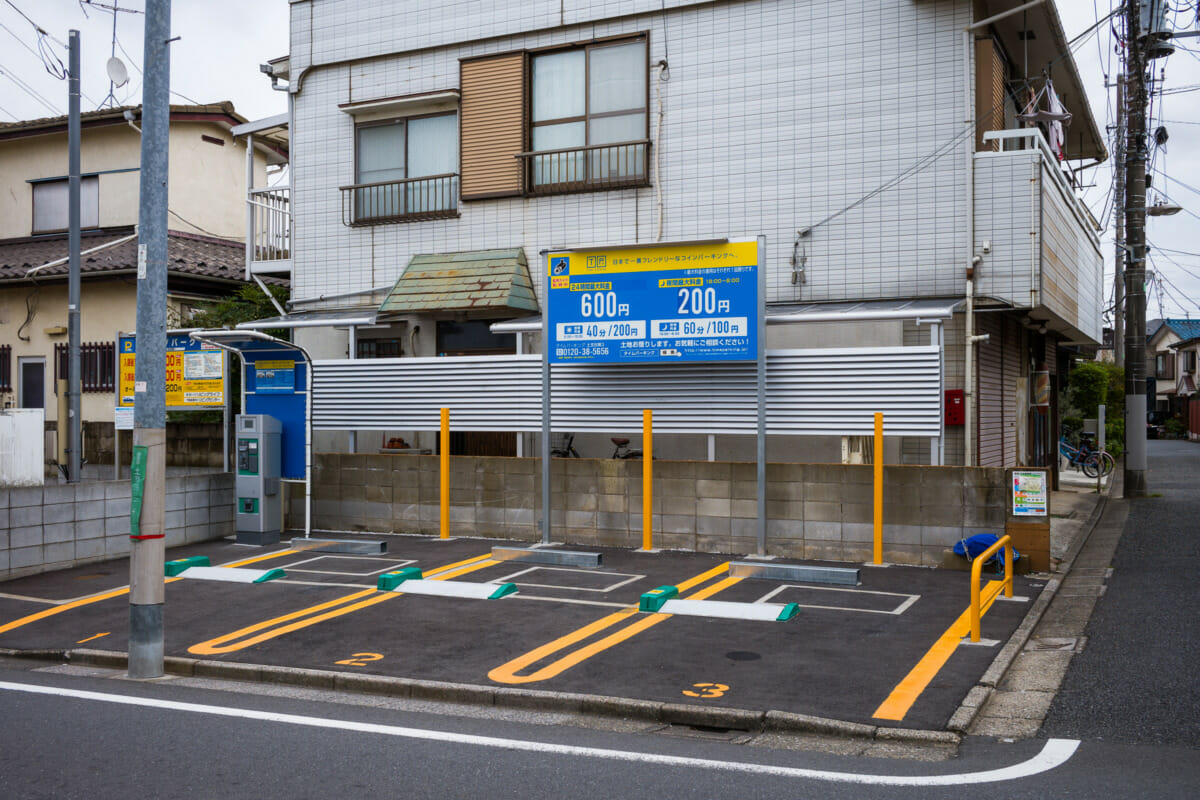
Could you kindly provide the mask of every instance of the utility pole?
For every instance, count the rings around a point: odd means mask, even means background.
[[[69,451],[67,479],[69,483],[77,483],[80,479],[82,443],[81,430],[80,317],[80,258],[81,244],[80,157],[81,135],[80,108],[80,43],[79,30],[69,30],[68,76],[69,104],[68,123],[68,262],[69,266],[68,287],[68,445]]]
[[[1146,308],[1145,285],[1146,251],[1145,243],[1147,143],[1146,139],[1147,75],[1146,41],[1141,30],[1141,0],[1128,0],[1126,7],[1126,80],[1125,93],[1127,102],[1125,163],[1125,229],[1128,257],[1125,273],[1125,393],[1126,397],[1124,491],[1125,498],[1147,496],[1146,468]]]
[[[1116,367],[1125,367],[1124,341],[1125,334],[1124,315],[1125,246],[1125,160],[1124,155],[1125,149],[1124,138],[1126,134],[1125,75],[1120,74],[1116,83],[1118,120],[1116,133],[1114,209],[1115,237],[1114,272],[1114,334],[1113,341]]]
[[[164,644],[163,623],[165,538],[165,365],[166,349],[169,92],[170,0],[148,0],[145,12],[137,286],[137,325],[135,375],[135,399],[131,503],[130,622],[128,673],[130,678],[154,678],[164,675]]]

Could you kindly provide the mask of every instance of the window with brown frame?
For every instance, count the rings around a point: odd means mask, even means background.
[[[110,342],[93,342],[80,344],[80,384],[82,393],[114,392],[115,359],[114,344]],[[64,343],[55,344],[55,379],[54,390],[57,394],[57,382],[61,379],[69,379],[69,345]]]
[[[1192,350],[1190,351],[1181,351],[1181,370],[1184,372],[1195,372],[1197,368],[1197,351]]]
[[[1174,364],[1175,360],[1174,353],[1158,353],[1156,356],[1156,362],[1155,377],[1161,379],[1172,379],[1175,377]]]
[[[343,222],[350,226],[457,216],[458,180],[458,135],[457,112],[399,118],[359,124],[355,130],[355,185],[341,188],[343,200]]]
[[[570,192],[647,185],[648,179],[647,40],[642,38],[596,42],[581,46],[532,54],[529,81],[529,119],[531,152],[522,154],[527,168],[526,185],[531,194]]]

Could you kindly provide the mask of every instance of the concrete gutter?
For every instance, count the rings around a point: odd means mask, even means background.
[[[325,690],[365,693],[418,700],[478,705],[518,710],[591,715],[664,724],[739,730],[753,733],[814,734],[853,740],[918,745],[957,745],[962,737],[954,732],[882,727],[780,711],[759,711],[722,707],[711,707],[585,694],[541,691],[345,673],[332,671],[217,661],[168,656],[164,660],[165,672],[172,675],[286,685]],[[70,650],[22,650],[0,649],[0,656],[127,670],[127,653],[83,648]]]
[[[970,690],[957,711],[952,716],[947,725],[949,731],[965,735],[993,692],[997,688],[1016,659],[1024,649],[1030,637],[1054,599],[1063,582],[1069,575],[1076,559],[1102,517],[1114,487],[1118,482],[1114,479],[1108,482],[1060,565],[1058,576],[1049,580],[1027,613],[1025,617],[975,686]],[[1114,476],[1120,472],[1120,463],[1113,471]]]

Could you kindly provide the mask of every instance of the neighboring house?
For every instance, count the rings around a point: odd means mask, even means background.
[[[945,326],[940,371],[945,389],[966,389],[977,407],[968,437],[961,426],[947,425],[941,455],[927,439],[904,440],[899,457],[908,463],[1047,464],[1052,462],[1058,383],[1073,347],[1100,344],[1104,286],[1096,221],[1078,198],[1073,169],[1096,165],[1107,156],[1053,3],[876,0],[860,6],[787,0],[579,2],[464,0],[438,12],[425,3],[360,0],[299,0],[290,4],[291,52],[267,70],[290,85],[290,116],[241,127],[249,135],[292,126],[291,199],[286,258],[254,258],[247,271],[291,270],[292,316],[296,339],[319,359],[513,352],[520,344],[491,327],[544,309],[542,250],[596,243],[645,243],[767,236],[767,313],[798,322],[769,329],[769,348],[930,344],[920,313],[881,319],[912,301],[928,301],[954,315]],[[838,312],[849,302],[878,321],[804,323],[814,311]],[[802,459],[839,460],[836,437],[812,437]],[[666,457],[697,457],[695,445],[673,440],[655,452]],[[973,332],[987,340],[969,345],[965,308],[973,269]],[[531,332],[529,346],[540,347],[537,317],[505,328]],[[1057,100],[1073,115],[1064,133]],[[1033,97],[1040,114],[1019,119]]]
[[[1147,349],[1147,374],[1155,379],[1155,401],[1150,410],[1158,412],[1163,420],[1179,415],[1184,420],[1188,419],[1189,405],[1197,396],[1197,351],[1200,340],[1200,320],[1180,319],[1153,320],[1148,326]]]
[[[67,118],[60,117],[0,124],[0,298],[0,404],[8,407],[45,408],[46,421],[57,421],[56,378],[67,378]],[[137,236],[140,150],[139,107],[105,109],[81,114],[81,412],[83,423],[114,420],[114,334],[136,329]],[[170,127],[168,274],[168,326],[183,327],[197,308],[244,283],[246,159],[245,144],[234,140],[230,128],[244,121],[229,104],[171,106]],[[268,164],[286,162],[286,142],[263,140],[254,148],[253,169],[258,181],[264,181]]]

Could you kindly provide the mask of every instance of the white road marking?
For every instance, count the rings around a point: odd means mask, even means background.
[[[970,773],[918,776],[861,774],[740,762],[717,761],[668,755],[546,743],[298,715],[69,689],[59,687],[0,682],[0,690],[64,697],[93,701],[288,724],[493,748],[679,767],[735,772],[834,782],[887,786],[953,786],[1007,781],[1033,776],[1060,766],[1072,757],[1079,745],[1079,741],[1070,739],[1049,739],[1037,755],[1023,762],[1006,767]]]

